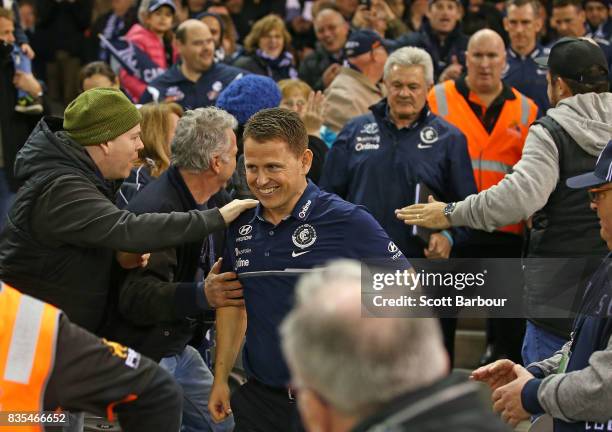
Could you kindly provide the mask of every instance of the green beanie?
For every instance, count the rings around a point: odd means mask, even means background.
[[[141,122],[141,114],[132,102],[119,89],[103,88],[95,88],[84,92],[69,104],[64,113],[63,127],[70,138],[84,146],[100,144],[112,140],[126,132]]]

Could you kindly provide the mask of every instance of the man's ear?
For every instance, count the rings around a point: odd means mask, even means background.
[[[213,173],[217,174],[220,172],[222,160],[221,162],[221,157],[220,155],[216,155],[211,158],[210,164],[210,168],[213,172]]]
[[[302,155],[301,160],[303,172],[306,175],[309,171],[311,167],[313,158],[313,153],[310,149],[306,149]]]
[[[111,143],[112,142],[108,141],[98,145],[102,151],[105,156],[106,156],[110,153],[110,149]]]
[[[569,97],[573,96],[573,94],[570,88],[563,78],[559,77],[558,77],[556,81],[555,85],[558,85],[559,89],[559,95],[563,97]]]

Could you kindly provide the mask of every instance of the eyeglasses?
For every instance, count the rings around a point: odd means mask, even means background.
[[[590,201],[593,203],[597,203],[602,199],[604,191],[608,191],[612,190],[612,187],[603,187],[601,188],[594,188],[590,189],[587,191],[589,196]]]

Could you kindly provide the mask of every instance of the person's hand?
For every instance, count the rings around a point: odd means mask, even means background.
[[[519,364],[514,364],[513,371],[517,378],[509,383],[499,388],[493,392],[492,398],[494,403],[493,410],[501,414],[502,419],[513,427],[516,427],[521,421],[529,419],[530,415],[524,408],[522,404],[521,395],[522,390],[527,382],[535,377]]]
[[[208,403],[208,408],[212,418],[215,423],[219,423],[228,417],[232,412],[230,405],[230,390],[227,382],[220,382],[220,380],[215,379],[212,386]]]
[[[33,97],[37,97],[42,91],[42,86],[31,73],[26,73],[19,71],[15,71],[13,82],[15,87],[24,91],[31,95]]]
[[[118,251],[116,254],[116,259],[121,267],[127,270],[138,268],[143,268],[148,265],[148,261],[150,257],[150,253],[143,254],[133,253]]]
[[[444,210],[446,203],[440,201],[436,201],[432,196],[429,196],[427,204],[416,204],[395,210],[396,217],[408,225],[416,225],[425,227],[431,229],[443,230],[451,227],[449,219],[444,214]]]
[[[206,298],[210,306],[215,308],[227,306],[242,306],[244,305],[242,284],[237,279],[236,273],[232,272],[219,273],[222,265],[222,258],[219,258],[215,263],[206,277],[204,281],[204,289]]]
[[[336,77],[339,73],[342,67],[340,64],[336,63],[332,63],[323,73],[322,78],[323,83],[325,87],[326,89]]]
[[[494,391],[503,386],[515,380],[517,376],[514,370],[515,363],[507,359],[501,359],[472,371],[470,378],[476,381],[480,381],[485,383]]]
[[[25,44],[21,44],[20,47],[21,51],[31,60],[34,59],[35,55],[35,53],[31,46],[27,43],[23,43]]]
[[[457,80],[461,75],[463,71],[463,67],[460,63],[456,55],[452,55],[451,58],[451,64],[445,68],[443,72],[440,75],[438,81],[441,83],[448,80]]]
[[[323,122],[323,107],[325,100],[324,96],[321,91],[314,92],[314,91],[309,94],[308,99],[301,116],[303,122],[306,128],[308,135],[312,135],[320,137],[320,129]]]
[[[431,259],[446,259],[449,257],[451,249],[451,244],[447,237],[442,234],[438,233],[433,233],[430,237],[428,248],[424,250],[424,254],[426,258]]]
[[[219,209],[224,220],[227,226],[238,217],[244,211],[254,207],[258,204],[258,201],[253,199],[247,199],[241,200],[235,199]]]

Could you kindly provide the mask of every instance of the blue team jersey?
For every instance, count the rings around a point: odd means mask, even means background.
[[[292,214],[275,226],[263,218],[261,205],[244,213],[228,229],[226,256],[224,260],[224,271],[234,270],[239,276],[246,272],[293,269],[309,269],[339,258],[384,260],[395,269],[409,269],[410,264],[377,222],[364,208],[349,203],[332,194],[321,191],[315,184],[309,181],[308,185],[294,209]],[[297,278],[293,276],[271,276],[241,279],[244,289],[244,296],[248,320],[245,345],[243,353],[243,363],[248,375],[270,386],[283,387],[289,384],[289,372],[281,353],[278,329],[280,323],[293,306],[294,288]]]
[[[507,84],[533,100],[539,108],[539,116],[545,115],[550,105],[547,94],[547,82],[546,78],[547,70],[538,66],[535,62],[536,58],[549,55],[550,49],[537,45],[535,49],[527,56],[522,56],[516,53],[510,48],[507,49],[507,65],[502,77],[503,81]]]
[[[175,102],[179,104],[186,110],[215,105],[216,100],[222,90],[226,88],[234,79],[238,79],[247,74],[244,70],[221,63],[214,63],[209,70],[203,73],[197,82],[193,82],[186,78],[181,71],[179,64],[174,65],[163,74],[150,83],[140,100],[140,103],[157,102],[161,102],[170,97],[175,98]]]
[[[423,257],[424,245],[420,239],[412,234],[412,230],[396,217],[394,210],[416,202],[416,185],[424,182],[440,200],[447,202],[462,201],[466,196],[477,193],[465,137],[457,128],[431,112],[425,107],[418,120],[409,127],[398,129],[389,117],[387,101],[383,100],[370,108],[370,113],[354,118],[342,129],[327,157],[319,184],[322,189],[335,193],[350,202],[365,206],[372,214],[407,257]],[[466,230],[455,228],[454,233],[459,235],[460,240],[466,240]]]

